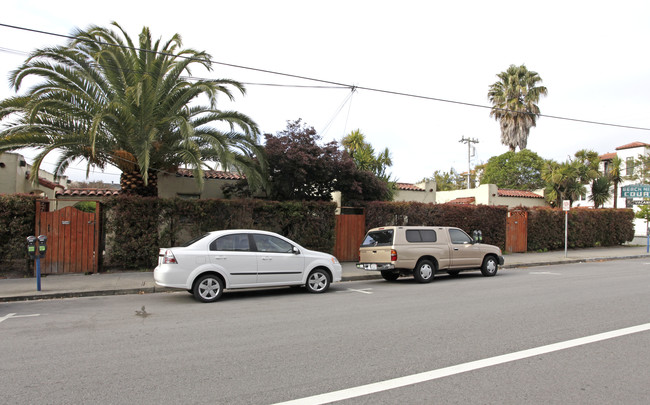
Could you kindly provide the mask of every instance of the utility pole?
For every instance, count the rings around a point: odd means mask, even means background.
[[[467,143],[468,147],[468,162],[467,183],[467,189],[470,189],[470,185],[471,165],[471,147],[472,149],[471,143],[476,143],[480,142],[477,139],[473,138],[466,138],[463,136],[461,140],[459,142],[463,143]]]

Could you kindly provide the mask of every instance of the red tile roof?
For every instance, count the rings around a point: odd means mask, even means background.
[[[449,204],[453,204],[466,205],[475,204],[475,197],[462,197],[446,202]]]
[[[57,197],[98,197],[117,196],[121,193],[119,189],[109,189],[87,188],[72,188],[61,191],[57,191],[56,194]]]
[[[612,153],[607,153],[599,156],[599,157],[601,161],[607,160],[611,160],[618,155],[614,152]]]
[[[236,180],[241,180],[246,178],[245,175],[231,172],[220,171],[210,170],[205,170],[204,173],[204,177],[208,179],[213,179]],[[190,169],[178,169],[176,175],[180,177],[194,177],[194,172]]]
[[[410,191],[425,191],[425,190],[419,187],[414,184],[408,183],[396,183],[396,185],[399,190]]]
[[[62,189],[66,188],[64,186],[60,184],[41,177],[39,177],[38,181],[39,185],[46,187],[53,190],[56,188],[60,188]],[[29,179],[29,174],[26,174],[26,178]]]
[[[621,146],[617,147],[616,150],[620,150],[633,148],[642,147],[650,147],[650,144],[639,142],[634,142]]]
[[[523,190],[503,189],[499,189],[498,192],[498,196],[503,197],[512,197],[535,198],[545,198],[542,196],[537,194],[530,191]]]

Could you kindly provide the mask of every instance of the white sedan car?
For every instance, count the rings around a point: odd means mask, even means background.
[[[155,284],[165,287],[185,289],[192,293],[197,300],[204,302],[212,302],[218,300],[226,289],[279,286],[304,285],[309,292],[316,293],[326,292],[332,282],[340,281],[342,276],[342,267],[336,258],[329,254],[309,250],[282,236],[271,232],[255,230],[225,230],[211,232],[189,242],[184,247],[160,248],[158,264],[154,271]]]

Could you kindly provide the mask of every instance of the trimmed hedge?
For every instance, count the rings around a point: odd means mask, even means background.
[[[228,229],[256,229],[272,231],[285,236],[310,249],[328,252],[333,252],[335,235],[335,214],[336,204],[331,202],[273,202],[252,199],[234,200],[207,199],[197,200],[146,198],[133,196],[120,196],[105,202],[107,242],[105,265],[109,267],[132,268],[154,268],[157,262],[158,248],[168,246],[177,246],[209,231]]]
[[[484,243],[496,245],[505,250],[505,239],[506,221],[508,209],[504,206],[440,204],[409,202],[370,202],[364,204],[366,212],[366,230],[376,227],[391,225],[416,225],[439,226],[451,226],[460,228],[471,235],[473,230],[481,230]]]
[[[634,214],[632,209],[572,209],[568,214],[568,226],[567,243],[569,248],[583,248],[599,246],[616,246],[634,239]],[[564,245],[565,214],[563,210],[543,207],[527,208],[528,213],[528,251],[541,251],[563,249]]]
[[[20,194],[14,194],[12,195],[0,195],[0,253],[0,265],[6,268],[29,270],[29,263],[26,244],[26,236],[34,235],[35,229],[35,209],[36,197],[32,195]]]

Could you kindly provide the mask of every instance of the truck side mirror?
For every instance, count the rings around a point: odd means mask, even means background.
[[[482,243],[483,240],[482,231],[479,230],[478,233],[478,241]]]
[[[38,249],[40,258],[44,258],[46,253],[47,246],[46,244],[47,240],[47,236],[45,235],[39,235],[38,238],[39,244]]]
[[[36,255],[36,242],[37,238],[34,236],[28,236],[27,239],[27,248],[29,256],[31,259],[35,259]]]

